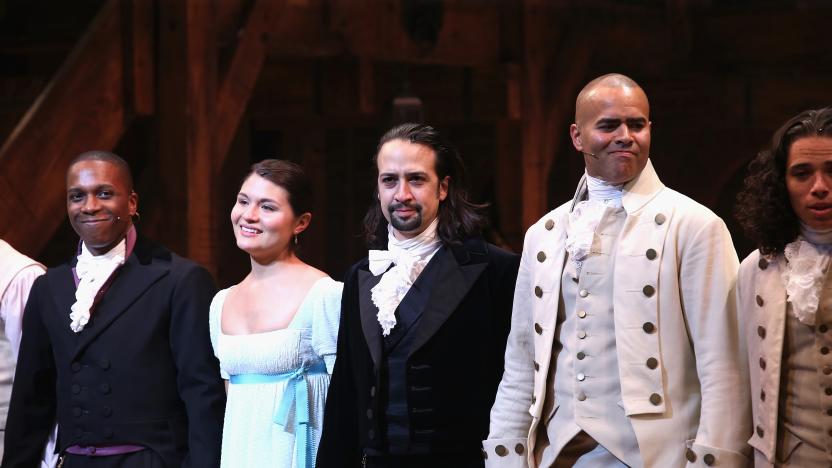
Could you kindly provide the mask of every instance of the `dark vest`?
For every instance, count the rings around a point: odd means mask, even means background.
[[[449,254],[443,246],[434,256],[419,276],[403,299],[396,311],[397,324],[388,336],[383,338],[384,345],[382,370],[383,384],[387,395],[383,424],[388,454],[420,454],[429,453],[429,445],[411,438],[410,411],[418,414],[419,408],[410,408],[408,400],[407,361],[412,349],[412,345],[423,312],[427,306],[439,272],[439,256]],[[410,392],[430,392],[429,388],[414,388]]]

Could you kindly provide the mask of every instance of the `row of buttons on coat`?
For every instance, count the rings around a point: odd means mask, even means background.
[[[503,457],[507,456],[510,452],[506,446],[500,444],[495,447],[494,451],[498,456]],[[514,452],[518,455],[522,455],[525,450],[525,446],[521,443],[517,443],[514,448]],[[486,450],[482,450],[482,455],[484,459],[488,459],[488,454]]]
[[[757,331],[757,335],[762,341],[767,337],[767,332],[764,326],[758,324]],[[769,261],[765,258],[760,258],[758,262],[758,267],[762,270],[766,270],[769,265]],[[820,334],[826,334],[829,330],[828,324],[820,324],[815,330]],[[760,424],[756,424],[755,431],[758,437],[763,438],[765,434],[764,428]],[[766,301],[758,293],[755,297],[755,301],[758,307],[763,307]],[[765,358],[761,356],[758,363],[762,372],[768,367]],[[826,365],[820,371],[827,376],[832,375],[832,367]],[[823,355],[828,355],[831,349],[826,346],[822,346],[818,351]],[[765,389],[761,389],[759,397],[761,401],[765,401],[766,397]],[[832,387],[826,387],[824,390],[825,395],[832,396]],[[826,412],[827,416],[832,416],[832,408],[828,408]],[[832,438],[832,429],[830,429],[827,434]],[[762,383],[766,379],[761,379]]]

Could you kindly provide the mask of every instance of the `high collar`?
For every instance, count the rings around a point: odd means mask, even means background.
[[[657,195],[665,186],[658,177],[650,159],[647,162],[643,169],[635,178],[624,185],[623,192],[622,203],[625,210],[629,215],[639,210]],[[584,175],[579,182],[570,211],[580,201],[585,200],[587,196],[586,179],[586,175]]]

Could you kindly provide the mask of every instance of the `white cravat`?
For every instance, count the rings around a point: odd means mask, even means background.
[[[591,252],[595,237],[595,232],[608,206],[618,208],[622,207],[623,185],[612,185],[600,179],[595,178],[586,174],[586,179],[588,194],[588,199],[577,203],[569,215],[569,223],[566,231],[567,235],[566,246],[570,258],[576,266],[579,275],[583,261]]]
[[[792,306],[792,313],[800,322],[810,326],[815,324],[817,312],[825,278],[832,258],[832,231],[816,231],[801,222],[801,235],[793,242],[786,245],[784,249],[784,255],[787,261],[782,273],[782,280],[785,285],[787,296],[787,300]]]
[[[395,238],[392,228],[388,225],[388,250],[369,250],[369,268],[373,275],[383,274],[379,282],[371,291],[372,300],[378,309],[377,317],[384,336],[388,336],[391,330],[396,324],[395,311],[410,288],[432,257],[441,246],[441,240],[437,237],[438,217],[419,235],[411,239],[399,240]]]
[[[816,231],[801,222],[801,235],[793,242],[786,245],[784,249],[784,255],[787,261],[781,277],[786,289],[787,300],[792,306],[792,313],[800,322],[810,326],[814,325],[825,278],[832,258],[832,231]]]
[[[94,256],[82,242],[82,252],[78,256],[75,270],[79,280],[75,295],[76,301],[71,307],[71,329],[77,333],[83,330],[90,318],[90,310],[98,292],[115,270],[125,262],[126,248],[126,238],[109,251],[101,255]]]

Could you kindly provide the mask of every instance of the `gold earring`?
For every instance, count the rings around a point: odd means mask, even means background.
[[[296,233],[294,236],[294,245],[298,245],[298,238]]]

